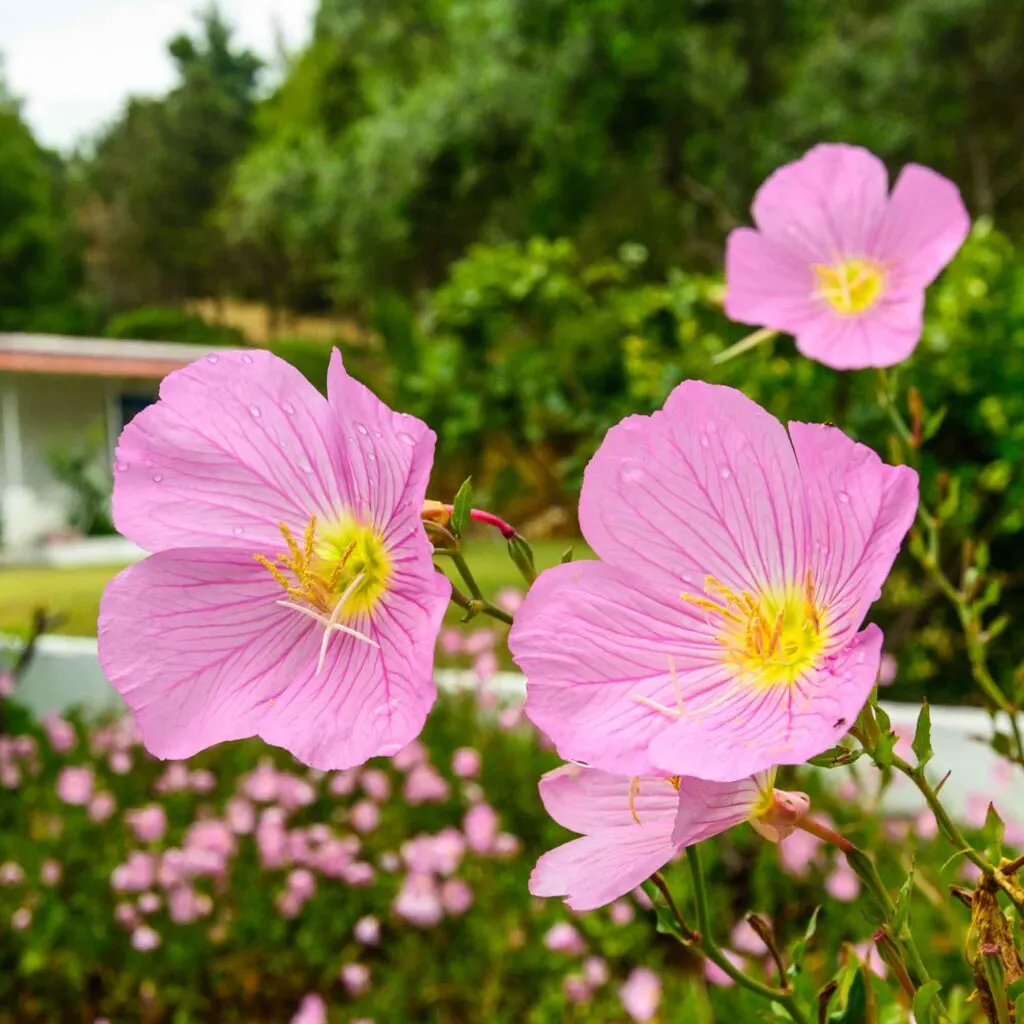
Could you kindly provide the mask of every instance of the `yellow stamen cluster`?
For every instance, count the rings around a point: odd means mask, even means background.
[[[333,614],[341,596],[346,595],[343,612],[349,614],[370,610],[386,588],[391,572],[390,565],[382,538],[370,527],[350,519],[342,520],[318,532],[317,516],[311,516],[300,542],[285,523],[278,524],[287,550],[276,554],[273,560],[262,554],[254,554],[253,558],[267,569],[292,601],[304,604],[327,615]]]
[[[840,261],[833,265],[815,265],[814,269],[818,283],[816,295],[826,300],[838,314],[845,316],[854,316],[864,313],[877,303],[884,291],[885,277],[883,267],[870,259],[853,258]]]
[[[716,638],[723,648],[726,660],[737,668],[743,677],[760,686],[772,686],[780,683],[791,684],[821,655],[827,639],[814,590],[813,580],[808,572],[803,588],[790,586],[776,591],[765,591],[756,595],[748,591],[736,593],[711,576],[705,580],[705,597],[682,593],[682,599],[708,612],[708,621],[720,630]]]

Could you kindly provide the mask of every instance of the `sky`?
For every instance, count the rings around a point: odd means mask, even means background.
[[[205,0],[0,0],[0,47],[8,86],[23,102],[23,114],[41,144],[65,151],[115,118],[128,96],[161,94],[174,82],[173,67],[165,46],[176,33],[195,28],[194,13],[207,5]],[[316,0],[218,0],[226,20],[236,28],[236,39],[268,60],[275,56],[279,33],[289,51],[298,48],[308,40]]]

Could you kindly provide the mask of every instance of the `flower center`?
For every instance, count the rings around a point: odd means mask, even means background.
[[[833,265],[815,265],[814,269],[818,282],[817,295],[823,298],[841,315],[860,315],[875,305],[883,293],[885,281],[883,269],[878,263],[868,259],[850,258]]]
[[[351,518],[345,517],[319,530],[316,517],[311,516],[300,545],[286,525],[278,524],[288,550],[277,554],[273,560],[261,554],[252,556],[269,571],[293,601],[303,603],[319,613],[337,618],[370,611],[387,588],[392,571],[384,539],[370,527]]]
[[[723,649],[725,660],[756,685],[762,687],[793,683],[803,672],[814,664],[824,649],[827,638],[809,572],[804,587],[791,586],[775,591],[765,591],[755,595],[747,591],[737,594],[710,576],[705,581],[705,598],[683,593],[683,599],[709,612],[709,623],[720,631],[716,637]]]

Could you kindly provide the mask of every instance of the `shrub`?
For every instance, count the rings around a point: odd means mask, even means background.
[[[103,334],[110,338],[190,343],[210,346],[234,347],[246,345],[246,338],[238,328],[220,324],[210,324],[197,315],[175,307],[143,307],[115,315],[108,321]]]

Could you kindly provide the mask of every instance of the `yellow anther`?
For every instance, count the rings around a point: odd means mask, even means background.
[[[639,794],[641,781],[639,776],[634,776],[630,778],[628,807],[634,820],[637,824],[642,824],[638,814],[636,810],[635,803],[636,798]]]

